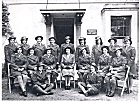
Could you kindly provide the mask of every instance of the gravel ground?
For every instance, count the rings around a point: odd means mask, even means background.
[[[69,90],[64,90],[62,87],[61,89],[59,88],[53,90],[54,94],[55,95],[44,95],[37,97],[32,93],[32,90],[30,86],[28,89],[28,97],[24,97],[19,95],[20,90],[17,86],[18,89],[13,89],[11,95],[8,91],[7,86],[7,79],[3,79],[2,82],[2,99],[5,100],[25,100],[23,101],[30,100],[39,100],[37,101],[43,100],[52,101],[57,100],[70,101],[68,100],[73,101],[92,101],[90,100],[95,101],[138,101],[138,80],[136,80],[134,81],[133,92],[129,94],[124,93],[124,94],[121,98],[118,93],[120,92],[118,90],[117,94],[113,97],[112,98],[106,97],[107,96],[103,93],[98,94],[100,95],[86,97],[82,94],[79,94],[78,92],[78,88]]]

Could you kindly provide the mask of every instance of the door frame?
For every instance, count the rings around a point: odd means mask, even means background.
[[[81,26],[82,22],[81,20],[83,17],[85,13],[86,9],[52,9],[48,10],[44,9],[39,10],[41,11],[41,13],[45,19],[46,29],[47,44],[49,43],[48,41],[49,37],[54,37],[54,26],[53,28],[54,20],[53,22],[54,18],[74,18],[74,46],[76,47],[78,45],[78,41],[77,41],[78,39],[81,35]]]

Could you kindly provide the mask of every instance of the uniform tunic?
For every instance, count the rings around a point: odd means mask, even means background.
[[[126,56],[127,61],[127,65],[130,66],[130,74],[132,75],[136,74],[136,68],[135,63],[136,51],[134,47],[130,46],[127,48],[125,46],[121,49],[123,49],[122,54],[125,58]]]
[[[72,54],[70,54],[68,58],[66,54],[63,54],[62,57],[61,63],[63,70],[62,68],[62,72],[63,76],[74,76],[74,71],[73,68],[74,70],[75,56]]]
[[[56,44],[53,45],[51,44],[47,46],[47,48],[51,48],[52,50],[52,55],[55,56],[56,60],[56,62],[60,62],[60,49],[58,45]]]
[[[64,52],[66,47],[70,47],[74,54],[75,51],[74,44],[71,43],[67,44],[65,43],[61,45],[60,50],[60,59],[63,59],[62,58],[62,54],[66,53]],[[62,60],[60,60],[60,61],[61,61]]]
[[[103,78],[107,72],[108,74],[110,65],[111,60],[111,56],[109,55],[102,54],[99,58],[98,65],[98,69],[101,70],[102,70],[101,76],[102,74]]]
[[[39,45],[41,44],[35,44],[31,47],[34,49],[36,57],[37,55],[39,59],[39,62],[40,60],[43,55],[46,48],[44,44]]]
[[[44,84],[48,84],[49,86],[49,81],[47,75],[45,71],[42,71],[42,73],[38,71],[34,72],[33,73],[31,76],[31,80],[32,80],[34,85],[36,85],[40,86]]]
[[[88,72],[85,76],[84,78],[86,79],[84,83],[83,81],[82,84],[87,90],[88,95],[94,95],[98,94],[101,88],[101,86],[102,78],[99,76],[97,76],[99,75],[91,72]],[[90,86],[92,87],[87,87],[88,84],[92,85]]]
[[[94,45],[92,48],[92,51],[91,56],[93,60],[93,62],[94,60],[96,65],[97,65],[99,60],[99,58],[102,54],[102,49],[101,51],[102,46],[101,44],[98,48],[98,45]]]
[[[76,55],[75,58],[77,63],[80,55],[81,57],[81,51],[80,53],[81,48],[86,47],[88,55],[89,54],[90,54],[89,46],[87,45],[80,45],[76,47]]]
[[[116,69],[119,69],[117,70],[112,70],[111,73],[116,77],[120,79],[123,79],[125,76],[125,72],[126,72],[125,68],[127,68],[125,66],[127,62],[126,58],[122,56],[118,56],[120,57],[114,57],[112,60],[111,66]]]
[[[112,57],[113,58],[116,56],[115,51],[117,47],[118,49],[119,45],[117,45],[111,46],[110,44],[109,49],[109,53]]]
[[[11,57],[15,52],[16,48],[17,48],[15,44],[11,45],[13,44],[9,44],[4,47],[5,57],[5,61],[9,63],[11,62]]]
[[[54,56],[52,55],[48,56],[46,53],[43,57],[42,55],[41,61],[43,65],[44,63],[46,66],[45,68],[47,71],[49,66],[50,68],[48,69],[52,70],[55,70],[56,64],[56,60]]]
[[[26,55],[27,57],[28,53],[27,54],[29,47],[30,49],[30,45],[28,44],[20,44],[21,48],[22,46],[23,52],[22,50],[23,55]]]
[[[88,72],[89,69],[91,65],[92,61],[91,62],[91,57],[88,53],[85,57],[84,55],[79,56],[78,64],[79,72]],[[84,68],[83,69],[83,67],[84,67]]]
[[[22,55],[16,54],[12,56],[11,63],[11,74],[14,76],[22,76],[22,74],[27,74],[26,67],[27,69],[27,59],[25,55],[21,54]],[[17,70],[21,68],[24,68],[24,70],[22,71]]]
[[[41,61],[43,65],[44,64],[45,65],[45,69],[46,73],[50,75],[51,77],[50,76],[51,82],[54,82],[56,79],[58,75],[57,71],[56,70],[56,58],[52,55],[48,56],[46,53],[43,57],[42,55]]]
[[[29,55],[31,56],[27,56],[28,65],[27,66],[28,71],[34,71],[34,68],[37,67],[38,63],[39,65],[39,60],[37,56],[33,55]]]

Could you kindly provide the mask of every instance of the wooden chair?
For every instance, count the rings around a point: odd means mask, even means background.
[[[126,66],[126,71],[125,78],[122,80],[117,80],[117,89],[120,87],[121,88],[122,88],[120,96],[123,96],[125,89],[126,88],[129,94],[129,77],[130,67],[128,66]],[[123,85],[123,86],[118,85],[120,83],[124,84]]]
[[[15,77],[11,75],[11,72],[10,63],[8,63],[8,85],[9,93],[13,92],[12,91],[12,88],[14,84],[16,84],[18,82],[15,83],[16,79]],[[28,77],[28,82],[26,83],[31,83],[31,79],[29,78]]]
[[[11,77],[11,72],[10,63],[8,63],[8,85],[9,93],[11,93],[11,84],[15,83],[14,82],[14,78],[15,79],[12,75]]]
[[[58,85],[57,80],[58,82],[57,78],[56,78],[54,82],[56,88],[58,88]],[[51,82],[51,80],[49,80],[49,85]]]

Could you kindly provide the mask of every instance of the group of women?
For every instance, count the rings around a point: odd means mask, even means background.
[[[124,45],[125,46],[121,47],[117,44],[117,40],[114,38],[109,39],[108,41],[110,44],[109,46],[105,46],[102,41],[101,37],[97,36],[96,38],[95,36],[95,44],[92,48],[91,55],[90,52],[89,47],[86,43],[86,38],[81,37],[77,40],[79,40],[79,44],[76,48],[76,51],[74,47],[74,46],[70,41],[70,36],[66,36],[65,39],[65,43],[63,43],[60,47],[56,44],[56,40],[54,37],[50,37],[49,40],[50,44],[46,46],[42,43],[43,37],[41,36],[34,37],[37,43],[35,44],[31,47],[27,44],[28,38],[24,37],[21,38],[21,44],[15,45],[15,43],[16,37],[9,37],[9,44],[4,47],[5,51],[5,62],[6,64],[10,63],[11,71],[11,75],[12,75],[17,78],[22,91],[20,94],[25,96],[26,98],[27,96],[26,85],[28,77],[29,78],[31,78],[33,85],[34,91],[35,89],[37,95],[42,94],[52,94],[51,89],[54,88],[54,83],[58,75],[58,71],[62,71],[62,75],[65,79],[65,89],[68,90],[70,89],[70,83],[71,77],[75,76],[74,72],[74,68],[75,66],[78,71],[77,73],[79,77],[78,82],[85,82],[86,78],[85,79],[85,75],[89,73],[93,66],[97,74],[103,78],[101,82],[101,86],[103,86],[105,81],[106,83],[106,95],[110,97],[114,96],[116,85],[116,81],[117,79],[121,79],[125,77],[125,68],[127,68],[127,66],[130,66],[130,71],[129,75],[130,81],[130,89],[132,88],[132,84],[133,78],[135,75],[135,57],[136,55],[135,48],[131,46],[132,42],[131,38],[129,37],[125,37],[123,41]]]

